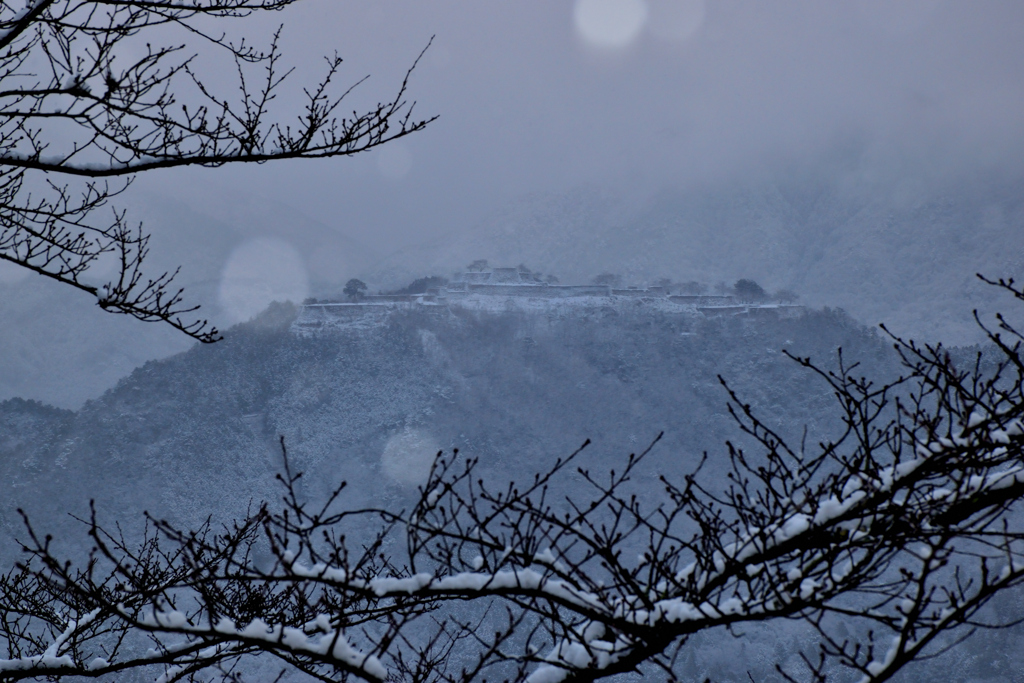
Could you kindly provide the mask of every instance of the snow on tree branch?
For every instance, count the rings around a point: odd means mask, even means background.
[[[263,507],[225,528],[180,529],[165,521],[150,520],[141,546],[107,532],[94,515],[86,522],[95,550],[80,568],[59,559],[26,521],[25,562],[0,581],[0,635],[8,653],[0,663],[0,680],[99,676],[142,667],[167,680],[219,675],[228,681],[282,667],[326,680],[470,681],[496,678],[537,682],[590,681],[636,670],[673,679],[695,634],[713,632],[732,637],[741,626],[797,619],[818,633],[817,649],[802,653],[802,668],[778,666],[783,679],[822,681],[837,667],[850,670],[866,683],[886,681],[908,663],[949,645],[947,636],[966,637],[972,629],[1004,627],[984,611],[993,598],[1024,581],[1024,530],[1017,510],[1024,491],[1024,371],[1016,332],[1002,322],[990,335],[993,345],[964,370],[945,349],[892,338],[904,362],[904,376],[880,385],[862,377],[840,352],[836,369],[827,370],[805,358],[794,359],[831,386],[843,416],[835,437],[812,448],[792,448],[726,385],[731,410],[744,440],[729,443],[716,471],[707,455],[686,477],[662,476],[660,498],[635,480],[659,450],[658,440],[613,471],[599,474],[582,465],[586,445],[525,482],[494,486],[477,476],[479,462],[456,453],[440,454],[416,504],[406,512],[346,508],[344,483],[317,507],[301,501],[285,452],[282,508]],[[273,560],[256,562],[256,548]]]

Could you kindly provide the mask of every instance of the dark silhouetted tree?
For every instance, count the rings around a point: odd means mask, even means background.
[[[766,300],[767,295],[764,289],[758,284],[752,280],[748,279],[739,279],[733,286],[732,291],[735,296],[742,301],[755,302]]]
[[[674,285],[673,280],[667,277],[662,277],[654,280],[653,284],[654,286],[663,288],[667,292],[671,292]]]
[[[344,287],[343,292],[349,299],[354,300],[358,299],[364,296],[368,286],[365,283],[358,279],[353,278],[348,281]]]
[[[521,282],[542,282],[544,281],[542,273],[534,271],[522,263],[517,266],[517,270]]]
[[[448,284],[448,279],[440,276],[428,276],[415,279],[410,284],[403,288],[390,292],[393,294],[405,295],[426,293],[428,289],[441,287]]]

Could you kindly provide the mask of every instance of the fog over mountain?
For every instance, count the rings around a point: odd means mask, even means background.
[[[361,277],[374,288],[390,288],[427,274],[448,275],[475,259],[533,267],[580,283],[606,270],[640,281],[661,277],[731,282],[740,276],[795,290],[809,304],[840,306],[865,323],[882,322],[920,338],[973,341],[972,308],[990,309],[991,294],[972,280],[978,270],[997,277],[1014,275],[1020,268],[1022,145],[1024,10],[1018,2],[970,4],[939,0],[846,3],[657,1],[623,3],[608,16],[580,14],[572,3],[524,2],[513,5],[354,1],[341,6],[310,0],[283,14],[285,58],[303,74],[315,74],[320,54],[337,47],[346,60],[342,78],[373,76],[349,97],[356,109],[388,94],[433,36],[409,86],[419,112],[441,116],[426,131],[367,155],[335,161],[168,171],[143,175],[118,202],[154,232],[153,257],[169,267],[181,265],[186,294],[223,328],[255,313],[272,300],[331,294],[349,277]],[[0,368],[0,396],[28,396],[71,407],[100,392],[137,363],[186,348],[172,333],[110,320],[74,294],[52,293],[37,278],[2,270],[0,292],[9,323]],[[258,42],[277,26],[265,17],[246,24],[247,37]]]
[[[174,271],[185,298],[225,334],[216,344],[193,344],[156,300],[115,304],[156,324],[104,312],[114,304],[106,279],[132,269],[103,255],[72,288],[10,264],[10,258],[59,270],[76,257],[75,222],[61,245],[35,233],[19,247],[5,222],[0,267],[0,551],[0,675],[119,676],[166,664],[161,681],[222,670],[225,680],[272,680],[265,659],[234,665],[259,650],[325,680],[458,680],[456,650],[478,647],[499,662],[485,672],[549,683],[634,661],[621,671],[727,681],[772,680],[780,664],[800,672],[826,640],[839,675],[887,676],[900,659],[955,646],[891,680],[1019,681],[1023,670],[1020,501],[1024,499],[1024,372],[1011,323],[1024,320],[1024,293],[978,280],[1024,278],[1024,2],[940,0],[592,0],[489,2],[462,0],[302,0],[280,12],[242,8],[198,18],[180,40],[222,35],[234,45],[281,48],[273,73],[296,72],[264,103],[271,162],[240,118],[237,137],[212,131],[189,85],[161,104],[185,112],[184,141],[146,145],[168,134],[158,122],[127,155],[147,167],[88,219],[140,225],[151,237],[147,278]],[[165,549],[184,539],[186,552],[112,562],[110,578],[93,592],[61,588],[83,578],[60,574],[47,544],[79,560],[101,541],[82,527],[93,501],[104,524],[133,542],[159,518],[193,529],[210,519],[214,546],[238,530],[226,525],[282,498],[283,444],[297,481],[283,536],[263,516],[223,558],[163,528]],[[30,168],[24,186],[0,184],[28,209],[0,211],[16,232],[54,220],[27,196],[97,151],[76,146],[54,173],[42,157],[66,142],[57,128],[26,158],[19,115],[6,108],[15,141],[0,151],[0,169]],[[393,104],[426,128],[389,140],[405,124],[385,117],[358,154],[314,125],[324,99],[303,112],[304,88],[330,70],[337,50],[338,117]],[[29,97],[76,99],[102,110],[128,89],[109,67]],[[337,516],[321,540],[293,542],[319,524],[304,514],[345,480],[343,506],[381,516]],[[29,535],[23,513],[42,534],[43,575],[6,578]],[[436,625],[440,655],[414,677],[402,661]],[[88,192],[90,173],[119,177],[118,154],[72,171],[68,193]],[[105,621],[134,611],[124,650],[144,653],[123,669]],[[209,92],[238,94],[241,68],[210,68]],[[474,475],[431,481],[439,451]],[[550,481],[537,474],[590,439],[579,459]],[[955,642],[978,619],[1011,624],[986,637]],[[87,629],[96,629],[100,649],[70,656]],[[7,6],[3,28],[38,17]],[[222,46],[197,40],[195,68]],[[380,636],[407,606],[409,629]],[[577,509],[574,495],[594,489],[600,502]],[[663,436],[635,471],[632,456]],[[198,609],[175,605],[195,588]],[[1003,338],[985,329],[1000,311]],[[134,3],[145,12],[192,10]],[[150,579],[183,582],[151,590]]]
[[[154,255],[167,268],[184,263],[180,279],[192,301],[202,302],[207,315],[223,324],[246,319],[273,301],[338,296],[349,277],[362,277],[374,291],[395,289],[423,275],[450,276],[482,257],[494,265],[525,265],[569,283],[586,283],[603,271],[623,275],[625,282],[640,285],[668,277],[678,282],[697,281],[712,287],[750,277],[770,291],[790,289],[807,305],[840,307],[865,324],[884,323],[899,334],[951,343],[975,343],[982,336],[970,312],[978,308],[985,316],[1006,308],[1005,300],[974,276],[1015,277],[1024,265],[1024,182],[1017,176],[986,174],[937,189],[908,178],[884,182],[850,176],[827,167],[830,174],[734,185],[667,187],[639,196],[596,185],[561,193],[537,193],[519,198],[467,227],[381,255],[347,234],[310,218],[286,204],[243,197],[223,188],[205,189],[194,183],[189,193],[174,196],[155,193],[135,199],[154,234]],[[189,345],[171,331],[103,316],[83,297],[20,274],[2,285],[11,333],[4,336],[3,396],[34,398],[71,408],[96,395],[142,361],[183,350]]]
[[[667,276],[678,282],[695,280],[711,286],[749,276],[770,290],[790,289],[812,306],[840,306],[862,321],[880,324],[916,338],[970,344],[981,336],[970,311],[992,312],[999,306],[997,293],[974,276],[980,272],[991,278],[1011,277],[1024,267],[1024,182],[996,177],[930,192],[908,180],[884,185],[846,185],[828,177],[725,188],[664,189],[638,204],[614,193],[586,188],[566,195],[528,198],[468,229],[439,242],[409,247],[383,261],[371,274],[370,281],[394,282],[424,272],[449,274],[482,255],[499,264],[524,264],[572,282],[587,282],[602,271],[622,274],[627,282],[646,284]]]
[[[346,277],[379,258],[373,250],[284,204],[261,200],[225,187],[191,183],[187,193],[139,193],[125,199],[129,211],[146,218],[145,225],[152,233],[152,270],[181,268],[178,280],[191,302],[202,304],[202,313],[223,327],[253,317],[274,300],[302,300],[314,290],[338,290]],[[91,298],[5,264],[0,271],[0,310],[5,319],[6,333],[0,336],[0,396],[38,399],[61,407],[75,407],[98,395],[143,362],[186,350],[192,343],[174,330],[101,313]]]

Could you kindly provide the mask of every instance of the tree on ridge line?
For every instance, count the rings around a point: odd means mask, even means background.
[[[1024,531],[1019,504],[1024,492],[1024,337],[1002,317],[987,333],[994,354],[959,368],[946,349],[893,338],[906,372],[892,383],[875,385],[841,359],[835,372],[794,358],[829,384],[844,415],[835,438],[813,446],[792,447],[729,389],[729,410],[755,450],[727,443],[728,481],[708,482],[699,468],[679,481],[662,476],[663,502],[632,492],[630,481],[652,448],[629,457],[619,471],[598,475],[579,465],[578,451],[523,484],[491,487],[476,475],[477,460],[440,454],[415,506],[407,512],[344,509],[344,485],[318,504],[301,502],[286,456],[281,509],[266,506],[222,529],[184,529],[153,519],[144,543],[135,547],[91,518],[85,521],[95,550],[82,567],[67,563],[28,525],[25,561],[0,580],[0,640],[8,651],[0,663],[0,680],[58,680],[70,676],[113,677],[132,669],[152,670],[159,680],[243,680],[247,674],[302,672],[320,680],[411,681],[588,681],[633,671],[677,681],[688,676],[686,654],[699,632],[736,637],[744,625],[797,620],[817,633],[818,647],[776,674],[788,681],[822,681],[844,670],[869,683],[885,681],[910,662],[956,643],[974,629],[1007,626],[1024,618],[990,624],[985,604],[1024,581]],[[574,469],[581,482],[565,500],[552,491]],[[378,529],[366,542],[346,540],[371,523]],[[1024,292],[1010,281],[994,283],[1024,301]]]
[[[204,343],[221,338],[216,328],[191,316],[199,306],[186,305],[174,281],[177,271],[152,274],[145,269],[150,237],[138,226],[129,225],[124,211],[114,209],[104,218],[97,214],[129,186],[136,173],[188,165],[215,167],[231,163],[262,163],[273,160],[345,156],[360,153],[422,129],[433,119],[416,119],[405,92],[414,63],[393,95],[365,111],[345,114],[339,109],[355,86],[338,86],[342,61],[336,54],[326,58],[323,76],[303,89],[296,110],[278,113],[276,99],[293,70],[282,63],[277,30],[266,51],[257,49],[243,38],[235,41],[208,23],[284,9],[298,0],[29,0],[0,3],[0,258],[95,296],[102,309],[149,321],[163,321]],[[187,39],[233,61],[239,84],[238,96],[219,92],[205,82],[197,54],[187,52]],[[113,261],[115,274],[103,283],[89,277],[97,261]],[[155,30],[172,31],[181,44],[144,42]]]

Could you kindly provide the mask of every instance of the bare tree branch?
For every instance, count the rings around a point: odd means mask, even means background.
[[[738,635],[745,625],[796,620],[818,633],[818,650],[801,652],[802,670],[777,665],[784,680],[825,681],[836,668],[853,671],[866,683],[885,681],[910,662],[940,653],[976,631],[1019,624],[1024,614],[997,621],[984,608],[1006,590],[1024,583],[1024,530],[1018,508],[1024,493],[1024,376],[1018,352],[1021,336],[1001,322],[990,350],[963,369],[946,349],[892,337],[905,366],[902,378],[880,385],[858,375],[840,353],[835,371],[795,358],[831,386],[843,416],[834,439],[812,448],[792,448],[728,387],[729,409],[751,449],[728,443],[725,479],[702,463],[678,482],[666,474],[660,499],[648,490],[639,496],[631,483],[659,443],[627,458],[620,469],[599,475],[580,465],[582,448],[524,483],[494,487],[477,477],[477,460],[440,452],[417,502],[408,512],[344,508],[345,484],[318,505],[302,502],[283,442],[282,507],[263,507],[219,531],[209,523],[191,531],[151,518],[141,545],[105,530],[94,514],[85,522],[95,549],[81,568],[59,559],[26,520],[25,562],[0,580],[1,680],[112,676],[131,669],[151,669],[167,681],[213,675],[226,680],[277,665],[324,680],[465,682],[479,680],[590,681],[636,671],[677,678],[680,659],[699,632]],[[255,561],[258,546],[273,559]],[[1022,298],[1012,282],[1000,284]]]
[[[26,4],[0,1],[0,228],[0,258],[94,295],[102,308],[148,321],[163,321],[203,342],[219,340],[218,330],[191,316],[199,306],[186,305],[174,282],[177,271],[148,276],[143,266],[148,253],[148,236],[137,226],[127,225],[124,212],[112,211],[112,218],[98,219],[96,212],[127,187],[127,181],[113,188],[97,179],[130,180],[136,173],[183,166],[207,166],[354,155],[423,129],[433,118],[416,119],[406,90],[418,56],[391,97],[365,111],[343,114],[341,108],[356,85],[338,88],[342,59],[328,56],[323,77],[303,89],[298,109],[283,113],[279,97],[293,72],[284,66],[277,31],[266,51],[209,31],[211,20],[223,21],[286,8],[297,0],[198,0],[189,3],[133,0],[32,0]],[[209,45],[235,64],[240,90],[233,96],[208,86],[203,73],[212,67],[197,48]],[[118,263],[117,275],[107,283],[90,282],[86,273],[107,253]],[[183,42],[163,46],[141,41],[146,31],[156,26],[179,30]],[[81,191],[51,181],[50,174],[86,180]],[[28,192],[40,173],[46,179],[37,198]]]

